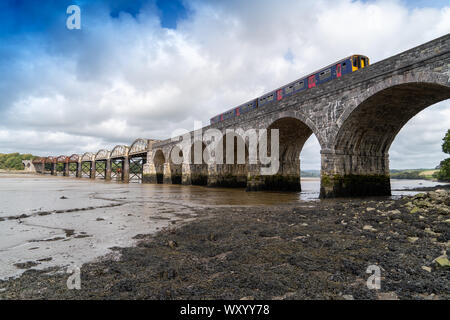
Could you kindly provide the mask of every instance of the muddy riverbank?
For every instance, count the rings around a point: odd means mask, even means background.
[[[81,290],[67,290],[68,273],[56,267],[46,270],[28,270],[19,278],[0,282],[0,299],[450,299],[450,273],[446,254],[450,243],[450,199],[448,191],[438,190],[396,200],[388,199],[363,199],[286,203],[273,206],[195,208],[196,220],[177,227],[171,226],[154,235],[137,235],[138,245],[131,247],[114,249],[112,254],[97,262],[84,264],[81,269]],[[366,271],[370,264],[381,267],[381,290],[370,290],[365,283],[370,275]]]

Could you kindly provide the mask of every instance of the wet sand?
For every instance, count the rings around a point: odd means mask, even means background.
[[[191,221],[199,215],[208,214],[208,208],[212,206],[246,205],[253,206],[298,201],[299,194],[288,194],[267,193],[263,196],[257,193],[247,193],[242,190],[214,189],[202,187],[171,185],[152,185],[109,183],[103,181],[49,176],[18,174],[0,174],[0,279],[21,275],[29,267],[40,269],[55,266],[64,267],[79,266],[111,252],[110,247],[130,246],[136,243],[134,236],[138,234],[152,234],[165,227]]]
[[[6,229],[4,223],[15,223],[14,227],[25,224],[27,239],[55,241],[28,242],[0,252],[2,262],[13,252],[17,252],[14,269],[27,270],[18,278],[0,282],[0,299],[41,299],[45,298],[90,299],[312,299],[372,299],[389,298],[412,299],[450,299],[449,270],[438,266],[434,261],[448,249],[450,237],[448,192],[436,199],[427,197],[396,199],[363,199],[320,201],[300,201],[298,194],[246,193],[241,190],[227,190],[228,198],[222,190],[197,187],[167,186],[119,185],[86,181],[91,191],[83,202],[87,210],[69,211],[63,209],[43,215],[38,214],[47,211],[22,211],[28,216],[11,218],[6,212],[1,213],[0,228]],[[61,268],[61,262],[66,260],[66,266],[81,255],[76,250],[87,251],[81,270],[81,290],[67,290],[67,267]],[[372,264],[380,265],[382,272],[381,290],[369,290],[366,285],[366,268]],[[55,205],[70,199],[69,187],[59,192],[53,192]],[[42,225],[58,225],[59,229],[50,235],[42,234]],[[41,226],[34,232],[30,225],[34,218]],[[98,255],[106,248],[110,248],[107,255],[99,259]],[[29,250],[33,246],[42,247],[41,251]],[[72,188],[78,188],[81,181],[76,180]],[[12,235],[21,233],[16,229]],[[51,248],[47,255],[45,247]],[[58,255],[65,259],[57,260]]]

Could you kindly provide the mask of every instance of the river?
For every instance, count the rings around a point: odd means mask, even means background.
[[[207,212],[208,208],[214,206],[238,206],[275,205],[279,203],[317,200],[319,192],[320,182],[317,178],[302,178],[302,193],[246,192],[241,189],[225,189],[175,185],[129,184],[50,176],[0,174],[0,279],[20,275],[26,268],[22,265],[27,263],[37,269],[41,269],[54,266],[81,266],[84,262],[92,261],[106,254],[113,255],[112,247],[133,245],[135,235],[153,233],[164,228],[195,219],[199,210]],[[424,180],[391,180],[393,195],[415,194],[413,191],[399,191],[405,189],[435,186],[435,182]]]

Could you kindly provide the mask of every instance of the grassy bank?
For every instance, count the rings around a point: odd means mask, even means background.
[[[439,170],[433,169],[409,169],[399,170],[393,169],[391,170],[390,171],[390,177],[393,179],[418,179],[437,180],[433,176],[434,173],[438,171]]]

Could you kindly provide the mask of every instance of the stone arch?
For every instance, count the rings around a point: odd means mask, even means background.
[[[418,113],[424,109],[436,103],[450,98],[450,90],[449,79],[441,74],[429,73],[422,73],[415,76],[411,76],[407,79],[400,75],[394,76],[391,79],[383,81],[369,88],[356,98],[353,103],[347,107],[337,121],[338,130],[337,134],[331,142],[331,146],[333,150],[341,150],[349,147],[345,147],[346,142],[344,138],[345,134],[354,133],[348,128],[370,129],[374,123],[383,122],[387,121],[386,128],[390,131],[386,134],[393,137],[384,142],[384,147],[388,150],[395,136],[408,121]],[[360,135],[365,131],[360,129],[359,133]],[[353,135],[349,138],[356,139]],[[362,136],[359,138],[366,138]]]
[[[308,117],[307,117],[305,113],[300,110],[288,110],[278,113],[274,114],[271,118],[271,123],[267,127],[267,128],[274,123],[279,120],[286,118],[291,118],[299,121],[308,128],[309,128],[311,132],[315,135],[321,147],[325,146],[325,142],[327,141],[327,138],[322,131],[319,130],[314,122]]]
[[[337,122],[338,130],[330,145],[331,152],[327,154],[322,154],[322,178],[321,197],[372,195],[390,195],[389,162],[388,151],[397,134],[408,121],[422,110],[436,103],[450,98],[450,87],[448,83],[448,77],[431,73],[422,73],[415,76],[395,76],[369,88],[348,107]]]
[[[189,162],[188,166],[189,170],[189,178],[185,177],[183,183],[195,185],[207,185],[208,181],[208,165],[207,163],[208,159],[204,159],[205,155],[206,144],[201,141],[194,141],[191,146],[189,156]],[[197,156],[196,158],[195,155],[196,150],[202,154]]]
[[[170,182],[173,184],[181,184],[182,182],[182,166],[183,152],[179,146],[175,145],[171,149],[168,156],[170,165]],[[178,163],[178,161],[174,161],[173,156],[177,156],[180,158],[181,162],[182,163]]]
[[[156,181],[159,185],[163,183],[164,175],[164,165],[166,161],[166,156],[165,158],[164,153],[161,149],[157,149],[154,154],[153,161],[154,166],[156,171]]]
[[[263,176],[264,182],[262,188],[268,190],[295,191],[301,191],[300,172],[300,154],[305,143],[314,132],[318,132],[312,122],[304,117],[299,117],[293,113],[282,113],[267,127],[268,133],[268,148],[267,153],[269,156],[271,147],[270,143],[271,129],[279,129],[279,165],[278,172],[273,175]],[[321,145],[321,137],[316,135]]]
[[[227,187],[246,188],[247,184],[249,168],[248,163],[248,147],[243,138],[235,133],[231,133],[230,135],[224,134],[219,142],[218,146],[222,146],[222,164],[218,163],[217,159],[213,170],[209,170],[208,185],[210,186]],[[227,139],[231,139],[233,139],[233,146],[232,150],[229,150],[229,157],[227,160]],[[244,152],[243,156],[238,155],[242,152]],[[215,158],[219,157],[216,153]]]

